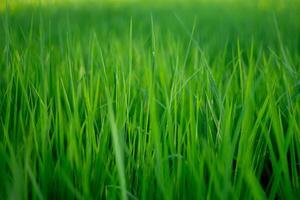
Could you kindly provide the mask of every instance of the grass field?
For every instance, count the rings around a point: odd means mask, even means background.
[[[153,4],[149,3],[98,3],[40,4],[2,3],[0,16],[0,199],[296,199],[300,196],[300,4],[295,1],[280,2],[276,4],[266,0],[252,3],[218,2]]]

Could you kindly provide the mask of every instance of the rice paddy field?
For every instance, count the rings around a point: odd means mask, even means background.
[[[169,199],[300,199],[300,2],[296,0],[278,1],[265,0],[243,1],[236,0],[212,1],[88,1],[33,1],[1,0],[0,5],[0,199]]]

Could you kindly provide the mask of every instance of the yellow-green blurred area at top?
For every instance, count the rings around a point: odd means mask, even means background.
[[[60,35],[60,32],[69,32],[68,28],[72,29],[74,33],[78,33],[81,41],[93,31],[107,40],[114,41],[127,41],[126,33],[130,32],[128,31],[131,18],[134,23],[134,32],[136,36],[148,37],[151,32],[151,27],[150,18],[153,17],[155,26],[159,29],[162,34],[162,38],[169,38],[171,34],[181,38],[185,38],[187,30],[191,30],[194,25],[200,29],[195,32],[202,43],[202,48],[208,47],[211,52],[217,52],[229,43],[234,45],[234,41],[239,40],[241,44],[247,46],[252,39],[265,48],[276,46],[277,36],[274,22],[278,23],[279,29],[285,41],[285,45],[298,49],[300,44],[299,32],[300,28],[299,18],[300,0],[142,0],[27,0],[1,0],[2,13],[0,13],[4,20],[9,19],[11,32],[11,37],[15,32],[15,37],[18,45],[24,43],[20,35],[25,30],[29,30],[30,24],[34,24],[38,27],[41,19],[52,28],[46,31],[52,39],[51,42],[56,41],[54,36]],[[70,23],[70,27],[65,25]],[[111,36],[115,34],[116,38]]]
[[[52,5],[57,6],[61,5],[78,6],[83,4],[104,5],[114,6],[131,5],[140,6],[138,5],[149,6],[169,6],[181,4],[190,5],[214,4],[225,6],[231,6],[229,5],[239,6],[237,5],[255,7],[259,9],[268,9],[272,8],[281,9],[295,7],[300,8],[300,0],[2,0],[0,3],[1,10],[5,9],[8,3],[11,9],[21,7],[28,5],[33,6],[41,5],[46,6]]]

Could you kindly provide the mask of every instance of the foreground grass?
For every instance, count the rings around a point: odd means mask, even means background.
[[[252,8],[204,6],[199,7],[149,8],[129,7],[116,8],[88,6],[81,8],[25,8],[12,12],[5,11],[1,13],[0,64],[0,197],[16,199],[67,199],[196,199],[273,199],[277,198],[292,199],[299,196],[300,116],[300,19],[297,8],[275,11]]]

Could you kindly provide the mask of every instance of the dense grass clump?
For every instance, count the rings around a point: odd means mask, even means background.
[[[195,6],[152,7],[124,5],[120,7],[91,5],[78,7],[65,6],[9,8],[1,11],[0,46],[0,197],[16,199],[214,199],[295,199],[300,196],[300,53],[300,10],[296,7],[277,9],[260,8],[253,6],[223,6],[202,4]]]

